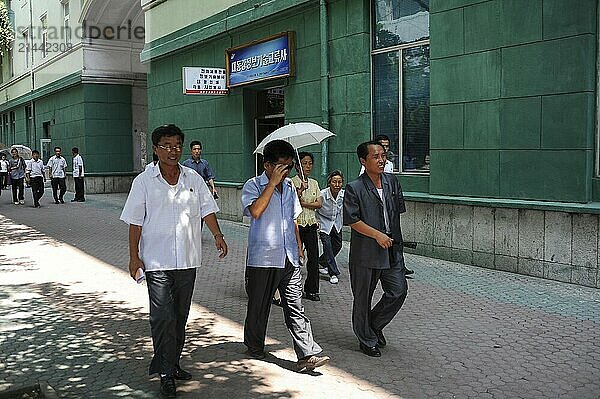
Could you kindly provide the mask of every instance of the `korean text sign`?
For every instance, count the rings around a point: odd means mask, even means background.
[[[293,66],[293,35],[289,32],[278,35],[242,46],[227,50],[227,80],[228,88],[264,80],[289,76],[293,75],[294,70]]]

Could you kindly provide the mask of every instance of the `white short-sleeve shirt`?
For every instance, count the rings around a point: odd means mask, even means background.
[[[176,186],[169,185],[163,177],[157,163],[157,167],[146,170],[135,178],[120,218],[126,223],[142,227],[139,249],[139,255],[147,271],[189,269],[201,266],[201,236],[202,218],[212,213],[217,213],[219,209],[203,178],[190,168],[179,165],[181,172]]]
[[[84,165],[82,157],[78,154],[73,158],[73,177],[84,177]],[[79,172],[79,166],[81,166],[81,175]]]

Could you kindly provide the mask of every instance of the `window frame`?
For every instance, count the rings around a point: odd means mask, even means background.
[[[42,59],[46,58],[47,54],[46,49],[47,49],[48,37],[48,25],[47,12],[44,12],[40,17],[41,33],[42,45],[42,49],[41,53],[42,55]]]
[[[70,0],[62,0],[61,3],[61,13],[63,18],[64,42],[67,45],[71,44],[70,25]]]
[[[375,108],[374,77],[374,56],[392,52],[398,52],[399,60],[398,66],[399,70],[398,89],[399,104],[398,117],[398,130],[397,134],[398,146],[398,164],[396,173],[406,175],[411,175],[430,176],[430,170],[415,170],[403,171],[404,164],[403,159],[404,150],[403,135],[404,131],[403,120],[404,103],[403,68],[403,52],[407,49],[424,46],[430,46],[430,38],[413,42],[400,44],[392,46],[374,49],[374,37],[375,33],[374,18],[374,0],[370,0],[370,52],[371,74],[371,130],[374,134],[375,122],[374,118]]]

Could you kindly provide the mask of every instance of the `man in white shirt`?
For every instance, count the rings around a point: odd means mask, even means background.
[[[47,167],[50,169],[51,183],[53,194],[54,199],[56,204],[64,204],[64,200],[63,198],[66,191],[66,173],[67,163],[65,158],[61,154],[61,147],[55,147],[54,149],[55,155],[51,157],[48,161]],[[60,193],[58,193],[59,187],[60,189]]]
[[[3,152],[0,156],[0,190],[4,190],[7,189],[8,181],[9,163],[6,158],[6,156]]]
[[[85,202],[84,191],[84,165],[83,160],[79,152],[78,147],[72,147],[73,163],[73,174],[75,190],[75,195],[71,202]]]
[[[193,377],[179,366],[179,362],[185,339],[185,326],[190,308],[197,267],[201,266],[201,220],[205,222],[212,233],[221,259],[227,255],[227,246],[215,215],[219,209],[203,178],[194,171],[179,164],[184,135],[176,125],[164,125],[155,129],[152,134],[153,150],[160,158],[156,167],[144,171],[135,178],[120,218],[129,225],[130,275],[135,279],[140,269],[145,270],[150,300],[150,322],[154,351],[149,370],[150,374],[158,373],[161,378],[160,392],[165,397],[176,397],[175,379],[188,380]]]
[[[26,171],[26,179],[29,183],[32,189],[32,194],[35,208],[40,208],[41,206],[39,202],[44,193],[44,186],[45,178],[44,171],[45,167],[43,161],[39,157],[40,155],[38,150],[32,150],[32,160],[27,164]]]

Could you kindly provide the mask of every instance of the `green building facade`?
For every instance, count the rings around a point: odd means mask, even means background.
[[[8,148],[17,143],[40,151],[44,163],[54,154],[53,147],[60,146],[70,165],[71,147],[78,147],[85,161],[86,189],[87,193],[128,191],[132,178],[146,165],[145,145],[147,128],[146,101],[146,69],[138,59],[144,43],[144,14],[139,0],[67,0],[13,1],[3,0],[11,13],[15,38],[10,50],[3,53],[0,59],[0,148]],[[68,185],[73,184],[69,176]]]
[[[315,154],[315,174],[322,186],[326,172],[340,168],[348,180],[355,178],[360,167],[355,154],[356,145],[379,134],[388,134],[392,143],[390,156],[409,203],[402,221],[405,239],[419,242],[416,253],[474,265],[598,287],[600,188],[598,174],[597,95],[598,1],[536,0],[341,0],[319,1],[286,0],[262,3],[235,0],[203,9],[183,0],[144,1],[148,36],[141,58],[148,67],[148,130],[165,123],[176,123],[186,132],[186,140],[201,139],[206,157],[216,171],[223,216],[241,220],[239,199],[242,182],[261,170],[252,152],[263,136],[284,123],[310,121],[326,126],[337,135],[326,144],[306,148]],[[295,32],[295,76],[231,88],[227,96],[185,96],[182,89],[182,67],[226,67],[225,50],[284,32]],[[191,16],[181,22],[183,10]]]

